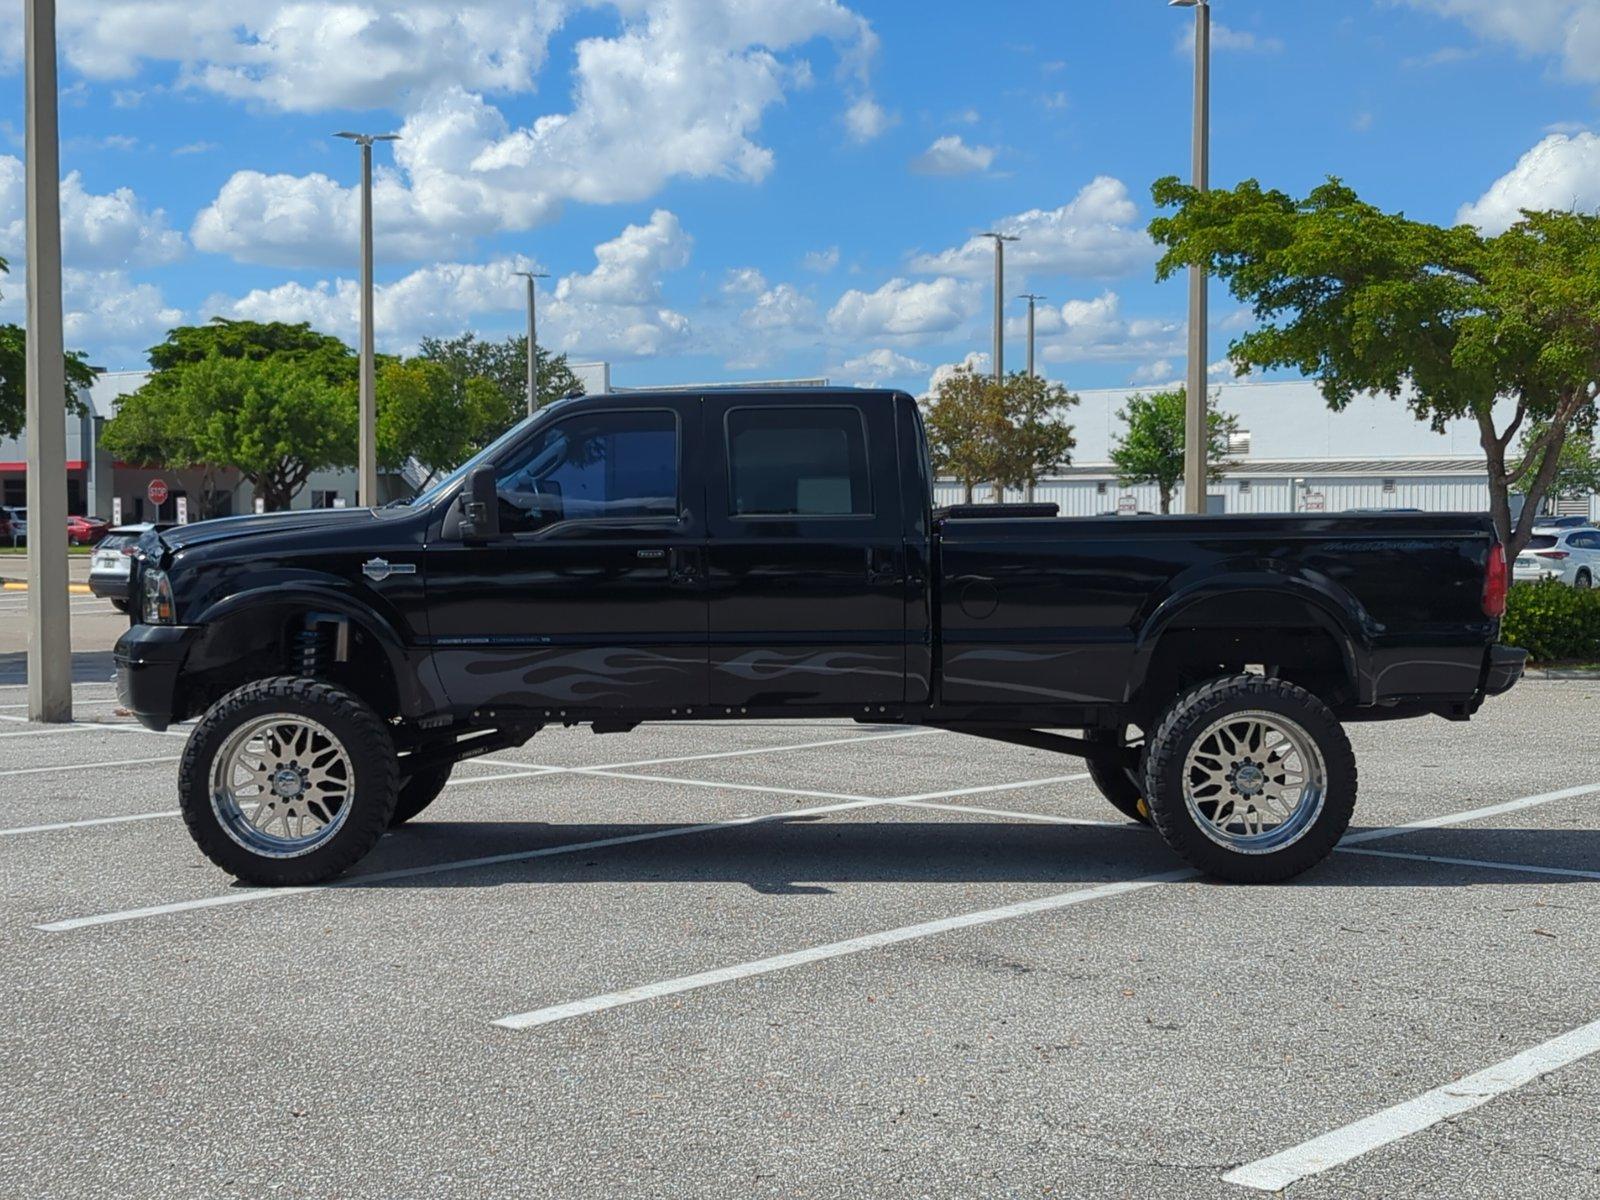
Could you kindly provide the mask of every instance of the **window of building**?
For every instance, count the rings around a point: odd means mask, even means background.
[[[1249,455],[1251,448],[1251,435],[1249,431],[1240,430],[1229,433],[1228,438],[1227,454],[1231,456],[1242,456]]]
[[[1391,494],[1397,492],[1397,480],[1393,479],[1384,479],[1382,485],[1382,492]]]
[[[544,430],[502,470],[497,481],[502,529],[507,532],[534,532],[560,522],[614,519],[678,518],[678,429],[675,415],[669,411],[651,410],[589,413],[558,422]]]
[[[336,503],[340,494],[334,490],[313,490],[311,494],[310,507],[314,509],[330,509],[337,507]]]
[[[26,482],[24,478],[5,479],[3,486],[3,503],[6,508],[24,508],[26,504]]]
[[[860,411],[852,408],[808,408],[774,407],[735,409],[727,414],[728,457],[730,468],[730,512],[736,516],[859,516],[873,514],[867,459],[866,434]]]
[[[1096,485],[1096,496],[1103,496],[1107,494],[1108,490],[1108,485],[1104,482],[1098,482]]]
[[[1239,483],[1239,494],[1249,494],[1252,492],[1252,483],[1248,480],[1241,480]]]

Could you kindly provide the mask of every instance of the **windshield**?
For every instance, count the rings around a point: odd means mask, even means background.
[[[489,461],[505,446],[520,436],[537,416],[542,415],[542,410],[517,423],[487,446],[448,475],[409,501],[409,506],[424,506],[432,503],[448,490],[458,484],[475,467]]]

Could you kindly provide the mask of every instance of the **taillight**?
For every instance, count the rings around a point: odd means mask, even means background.
[[[1563,560],[1569,557],[1569,552],[1558,550],[1550,551],[1536,551],[1534,552],[1537,557],[1560,560]]]
[[[1497,619],[1504,616],[1507,604],[1508,572],[1504,546],[1497,543],[1491,546],[1488,558],[1482,596],[1482,608],[1486,616]]]

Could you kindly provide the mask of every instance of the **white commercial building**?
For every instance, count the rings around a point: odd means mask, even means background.
[[[1218,513],[1344,512],[1354,508],[1486,512],[1489,504],[1487,473],[1475,421],[1450,421],[1441,433],[1415,418],[1403,400],[1361,395],[1341,412],[1331,411],[1314,382],[1239,382],[1212,388],[1216,408],[1238,418],[1238,430],[1223,477],[1208,487],[1208,509]],[[1049,473],[1034,489],[1034,500],[1059,504],[1064,516],[1159,511],[1159,490],[1152,484],[1121,487],[1110,459],[1111,449],[1126,427],[1117,414],[1140,388],[1079,391],[1079,405],[1064,415],[1078,438],[1070,467]],[[1600,496],[1562,497],[1559,510],[1600,518]],[[959,484],[940,482],[937,500],[949,504],[963,499]],[[1181,482],[1173,497],[1173,512],[1184,511]],[[990,489],[979,488],[975,500],[991,499]]]

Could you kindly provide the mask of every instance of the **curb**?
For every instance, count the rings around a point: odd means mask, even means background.
[[[26,582],[0,581],[0,591],[11,592],[26,592],[30,589]],[[93,595],[88,584],[69,583],[67,589],[68,593],[74,595]]]

